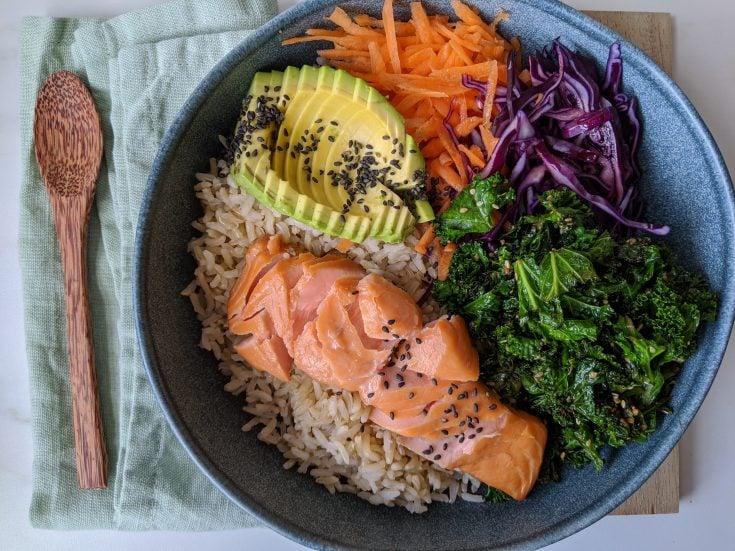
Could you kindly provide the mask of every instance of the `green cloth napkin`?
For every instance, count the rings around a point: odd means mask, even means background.
[[[197,470],[166,424],[144,374],[136,344],[131,305],[131,268],[135,227],[141,196],[160,140],[187,97],[216,62],[250,32],[277,14],[276,0],[176,0],[107,20],[30,18],[24,21],[21,52],[21,152],[24,164],[21,198],[20,244],[34,445],[33,486],[30,520],[34,527],[61,529],[112,528],[130,530],[166,529],[199,530],[254,526],[256,521],[230,502]],[[78,490],[76,478],[71,424],[61,265],[47,198],[35,160],[32,142],[33,109],[37,91],[48,74],[61,68],[74,71],[88,82],[104,124],[105,154],[90,223],[88,257],[90,298],[99,389],[109,461],[109,487],[105,490]]]

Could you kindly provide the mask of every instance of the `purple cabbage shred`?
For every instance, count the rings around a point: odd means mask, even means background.
[[[638,230],[657,235],[667,235],[669,226],[651,224],[637,220],[642,209],[636,186],[640,173],[636,158],[641,139],[641,126],[635,97],[622,91],[623,63],[620,44],[611,44],[603,77],[591,59],[569,49],[556,39],[550,47],[528,57],[529,85],[521,82],[515,55],[508,58],[508,86],[498,86],[494,102],[501,112],[493,119],[492,130],[498,141],[492,152],[486,152],[486,166],[477,173],[483,179],[507,166],[510,183],[516,190],[516,200],[503,214],[500,223],[481,239],[492,249],[503,231],[501,227],[524,213],[532,213],[538,202],[538,194],[554,188],[569,188],[597,212],[602,223],[613,230],[630,233]],[[465,75],[461,80],[464,86],[478,92],[478,107],[486,102],[486,84]],[[483,144],[477,131],[466,138],[476,145]],[[447,122],[445,126],[456,145],[460,141]]]

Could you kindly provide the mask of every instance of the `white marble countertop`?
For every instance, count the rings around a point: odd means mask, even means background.
[[[274,551],[302,548],[265,528],[204,533],[164,532],[132,533],[97,531],[75,532],[40,531],[30,528],[27,515],[31,489],[31,442],[28,385],[22,324],[21,291],[17,244],[19,207],[18,203],[21,163],[18,144],[18,39],[21,17],[28,15],[79,16],[108,16],[150,4],[155,0],[4,0],[0,6],[0,73],[6,76],[0,90],[0,162],[7,170],[0,210],[0,297],[3,320],[0,333],[0,550],[58,549],[155,550],[180,549],[267,549]],[[731,465],[735,452],[735,439],[732,428],[735,417],[735,347],[731,341],[725,361],[703,406],[681,443],[681,511],[676,515],[608,517],[580,533],[549,548],[556,550],[595,550],[642,549],[649,551],[695,549],[725,550],[735,548],[735,474]],[[735,1],[725,0],[567,0],[570,5],[582,9],[672,12],[675,19],[675,76],[711,128],[730,167],[735,173],[735,123],[731,97],[735,88],[735,34],[731,28],[735,17]],[[281,7],[288,7],[298,0],[280,0]]]

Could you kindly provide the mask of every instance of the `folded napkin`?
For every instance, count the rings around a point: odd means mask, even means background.
[[[256,521],[230,502],[198,471],[169,429],[153,397],[137,351],[131,305],[131,271],[134,234],[141,197],[160,140],[189,94],[216,62],[250,32],[277,14],[276,0],[176,0],[107,20],[28,18],[23,25],[21,56],[21,148],[24,164],[21,198],[20,244],[34,445],[33,488],[30,518],[34,527],[61,529],[108,528],[132,530],[163,529],[214,529],[253,526]],[[89,83],[104,125],[105,154],[90,223],[88,257],[90,298],[99,389],[109,461],[109,487],[105,490],[78,490],[75,471],[61,267],[48,201],[35,160],[32,142],[33,109],[37,90],[48,74],[59,69],[73,70]]]

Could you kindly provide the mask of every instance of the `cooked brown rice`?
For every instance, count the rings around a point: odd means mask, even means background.
[[[226,318],[226,306],[229,290],[239,275],[248,245],[260,235],[280,233],[286,242],[320,255],[333,249],[338,239],[323,234],[264,206],[240,189],[228,176],[226,162],[211,159],[210,173],[197,174],[196,192],[205,214],[192,224],[201,235],[190,242],[189,249],[197,261],[195,278],[182,293],[189,298],[202,324],[201,346],[213,353],[222,372],[231,378],[224,389],[245,399],[244,411],[251,416],[243,427],[244,432],[258,428],[260,440],[278,447],[284,456],[283,467],[309,474],[329,491],[353,493],[373,504],[398,505],[417,513],[424,512],[431,501],[452,502],[459,497],[471,501],[483,501],[476,493],[480,483],[466,475],[442,469],[401,446],[392,433],[367,422],[370,409],[361,402],[358,394],[326,388],[297,370],[289,384],[278,381],[268,374],[250,368],[232,351]],[[369,271],[381,274],[416,298],[422,294],[428,279],[436,277],[436,267],[412,249],[417,237],[411,235],[404,244],[387,244],[369,240],[349,250],[347,255]],[[435,307],[428,305],[425,309],[426,318],[436,317]]]

